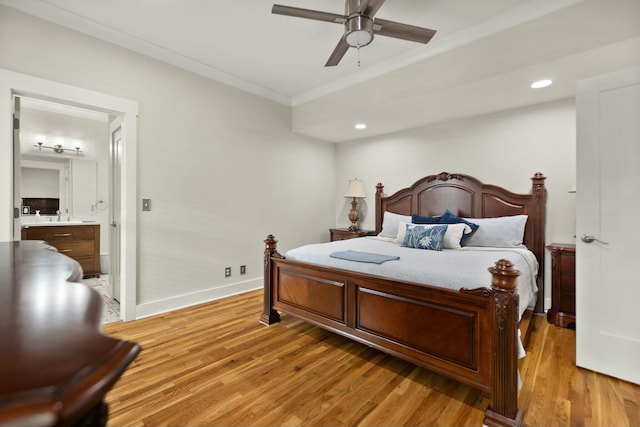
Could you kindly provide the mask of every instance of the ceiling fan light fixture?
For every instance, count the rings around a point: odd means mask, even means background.
[[[345,42],[351,47],[362,47],[370,44],[373,39],[373,20],[367,16],[361,15],[352,15],[345,23]]]

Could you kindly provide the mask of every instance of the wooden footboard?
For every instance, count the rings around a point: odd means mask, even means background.
[[[519,273],[508,260],[499,260],[490,270],[492,277],[491,287],[457,291],[394,280],[288,260],[278,253],[275,238],[270,234],[265,241],[264,273],[264,308],[260,321],[268,325],[280,320],[279,311],[299,317],[324,328],[487,392],[491,398],[483,423],[492,426],[513,426],[522,424],[522,415],[517,406],[517,348],[518,298],[515,281]]]

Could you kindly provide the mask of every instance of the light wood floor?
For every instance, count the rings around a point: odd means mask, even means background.
[[[280,323],[269,327],[259,324],[262,290],[136,321],[104,325],[107,334],[139,342],[144,349],[106,398],[110,408],[109,426],[459,426],[481,426],[489,396],[461,384],[285,315]],[[549,325],[543,316],[534,316],[534,329],[520,367],[524,385],[519,397],[519,408],[525,412],[524,421],[527,426],[640,426],[640,386],[575,367],[575,331]]]

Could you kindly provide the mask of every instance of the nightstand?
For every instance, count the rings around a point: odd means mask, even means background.
[[[554,243],[547,246],[551,254],[552,268],[551,276],[552,300],[552,305],[550,309],[547,313],[547,321],[560,327],[566,327],[570,324],[576,322],[575,311],[575,244],[558,244]]]
[[[353,231],[346,228],[329,228],[330,234],[330,241],[345,240],[353,238],[368,236],[372,236],[375,235],[375,231],[369,230],[361,230]]]

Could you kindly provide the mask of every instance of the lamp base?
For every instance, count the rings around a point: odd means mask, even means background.
[[[357,202],[355,197],[354,197],[351,203],[351,209],[349,212],[348,217],[351,222],[351,226],[347,229],[350,231],[359,231],[359,228],[357,223],[359,218],[359,214],[357,210]]]

